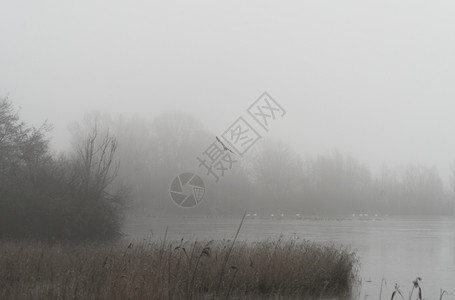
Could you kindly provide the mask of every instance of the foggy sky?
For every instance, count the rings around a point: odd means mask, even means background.
[[[261,1],[1,1],[0,6],[0,96],[9,96],[15,105],[22,107],[21,114],[24,121],[36,126],[46,119],[54,125],[53,146],[57,149],[65,149],[69,139],[68,124],[82,119],[83,114],[94,110],[150,118],[168,110],[178,109],[200,118],[210,131],[221,134],[264,91],[268,91],[289,113],[273,127],[271,135],[289,143],[304,156],[328,152],[335,148],[365,162],[374,169],[386,163],[389,167],[413,162],[438,167],[444,177],[448,172],[448,164],[455,159],[455,21],[453,17],[455,3],[448,1]]]

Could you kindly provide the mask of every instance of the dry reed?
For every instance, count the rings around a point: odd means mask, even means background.
[[[280,239],[251,243],[232,240],[210,241],[146,241],[136,244],[108,244],[94,243],[73,245],[63,244],[50,245],[35,241],[13,242],[0,241],[0,299],[202,299],[210,299],[243,298],[254,299],[286,297],[291,298],[348,297],[353,283],[356,278],[357,260],[354,253],[331,245],[315,243],[293,239],[286,240]]]

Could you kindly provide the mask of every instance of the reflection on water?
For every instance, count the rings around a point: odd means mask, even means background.
[[[360,274],[363,281],[360,293],[362,298],[378,298],[382,277],[387,281],[383,289],[383,299],[389,298],[396,282],[400,285],[403,295],[406,299],[412,286],[411,282],[417,277],[422,277],[421,286],[425,299],[439,299],[440,287],[453,293],[443,299],[455,299],[455,218],[407,218],[389,217],[375,221],[350,218],[327,219],[319,218],[291,219],[258,218],[245,220],[239,238],[244,240],[253,241],[282,236],[326,242],[333,242],[356,250],[361,264]],[[239,225],[240,218],[152,217],[128,219],[124,232],[126,239],[162,238],[167,226],[169,239],[228,239],[232,238]]]

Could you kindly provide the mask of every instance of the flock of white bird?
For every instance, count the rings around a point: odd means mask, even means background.
[[[299,213],[294,214],[296,215],[286,215],[286,217],[284,213],[279,214],[271,213],[270,213],[269,217],[272,218],[286,218],[284,217],[290,218],[294,217],[295,218],[300,218],[303,216]],[[370,214],[366,213],[362,213],[358,214],[353,213],[352,216],[352,217],[357,218],[355,217],[362,218],[368,218]],[[258,214],[256,213],[251,213],[246,214],[247,219],[248,218],[254,218],[258,217]],[[376,218],[380,216],[377,214],[375,214],[370,217],[372,217]],[[266,216],[261,216],[264,217],[268,217]],[[387,216],[389,215],[384,215]]]

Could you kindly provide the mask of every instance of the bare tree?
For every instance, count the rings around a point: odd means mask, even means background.
[[[27,127],[25,123],[20,121],[17,111],[15,111],[11,102],[6,98],[0,98],[0,186],[4,187],[10,184],[20,176],[26,173],[33,178],[36,174],[36,170],[42,162],[47,160],[51,157],[48,154],[48,142],[45,137],[46,133],[51,130],[51,126],[45,122],[40,128]],[[23,181],[22,177],[19,181]]]
[[[108,186],[113,182],[118,172],[119,164],[113,160],[118,146],[117,140],[114,136],[110,134],[109,130],[102,136],[100,136],[97,123],[96,123],[84,140],[83,139],[77,149],[76,170],[76,177],[80,182],[82,188],[84,200],[93,199],[98,199],[102,198],[107,199],[112,197],[107,191]]]

